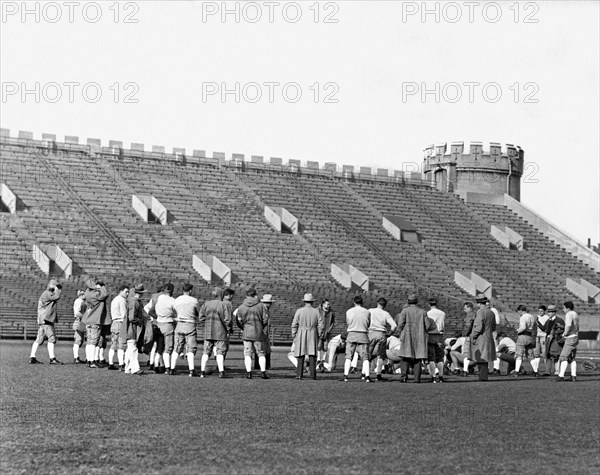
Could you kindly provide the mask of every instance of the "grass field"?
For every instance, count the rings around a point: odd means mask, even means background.
[[[48,366],[46,346],[39,349],[38,357],[45,365],[28,365],[30,343],[3,341],[0,346],[0,418],[1,432],[0,473],[31,473],[211,473],[451,473],[600,473],[600,374],[581,374],[577,383],[556,384],[547,379],[497,377],[480,384],[473,378],[449,377],[445,384],[400,384],[396,375],[386,382],[366,384],[358,378],[343,384],[338,373],[319,375],[319,381],[296,381],[286,356],[287,348],[274,349],[271,380],[245,380],[241,347],[233,347],[227,362],[231,379],[157,375],[132,376],[104,369],[92,370],[83,365]],[[71,346],[65,342],[57,344],[57,358],[68,363],[72,360]]]

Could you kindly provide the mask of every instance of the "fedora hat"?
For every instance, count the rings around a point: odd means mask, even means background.
[[[557,310],[555,305],[548,305],[547,310],[547,312],[556,312]]]
[[[145,293],[148,291],[144,288],[143,284],[139,284],[135,286],[134,291],[134,292],[140,294]]]
[[[418,298],[416,294],[410,294],[407,299],[409,304],[414,304],[418,303]]]
[[[306,302],[314,302],[315,300],[315,299],[312,294],[313,293],[306,293],[304,296],[303,301]]]
[[[487,297],[483,294],[482,295],[481,293],[476,295],[476,303],[487,303],[488,301]]]
[[[86,281],[86,285],[88,289],[95,289],[96,287],[96,281],[93,279],[91,278]]]
[[[272,294],[264,294],[261,300],[262,303],[274,303],[275,301]]]

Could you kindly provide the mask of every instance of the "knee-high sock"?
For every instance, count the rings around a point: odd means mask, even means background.
[[[105,352],[103,347],[99,347],[98,354],[98,360],[101,361],[105,361]]]
[[[291,363],[296,367],[298,366],[298,360],[293,354],[293,352],[289,352],[287,356]]]
[[[259,363],[261,373],[266,371],[266,357],[264,356],[259,356]]]
[[[253,359],[252,356],[245,356],[244,359],[245,367],[247,372],[251,372],[252,370]]]
[[[353,368],[357,368],[358,364],[358,359],[359,357],[358,352],[355,352],[353,356],[351,365]]]
[[[344,375],[347,376],[348,376],[351,366],[352,362],[350,359],[346,359],[345,361],[344,368]]]
[[[463,363],[463,371],[467,372],[469,367],[469,361],[465,356]]]
[[[177,360],[179,356],[179,355],[177,352],[173,351],[173,352],[170,356],[171,361],[170,363],[170,367],[171,369],[175,369],[176,367]]]
[[[94,358],[95,346],[93,345],[87,344],[85,349],[86,353],[86,360],[90,363],[94,361],[95,361]]]
[[[95,346],[94,349],[94,353],[93,360],[95,361],[99,361],[100,352],[100,348],[99,346]]]
[[[156,343],[155,343],[152,348],[149,357],[150,364],[154,364],[155,359],[156,355],[156,347],[157,349]],[[110,357],[110,352],[109,354],[109,359]]]
[[[218,370],[220,372],[224,372],[224,355],[220,354],[217,354],[216,359]]]
[[[515,372],[518,373],[521,367],[522,362],[522,358],[516,358],[515,365]]]
[[[162,355],[164,362],[164,364],[166,368],[170,368],[171,362],[171,354],[164,352]]]
[[[193,352],[188,352],[187,355],[188,367],[190,371],[193,371],[195,369],[194,362],[194,358],[195,356]]]
[[[575,377],[577,372],[577,365],[576,361],[572,361],[570,364],[571,374],[571,376]]]
[[[440,377],[443,377],[444,363],[442,362],[438,363],[437,362],[437,366],[438,372]]]
[[[435,362],[429,362],[428,364],[428,368],[430,376],[434,379],[436,366]]]
[[[540,360],[539,356],[538,358],[534,358],[531,362],[531,365],[535,373],[537,373],[539,368]]]
[[[209,359],[209,355],[207,354],[203,354],[201,358],[201,371],[205,371],[206,365]]]
[[[495,360],[493,364],[494,368],[494,370],[498,370],[499,372],[500,368],[500,362],[501,360],[499,358]]]
[[[564,361],[560,361],[559,377],[564,377],[568,364],[568,363],[565,359]]]
[[[38,343],[34,341],[34,342],[32,345],[31,350],[30,357],[35,358],[37,350],[39,346],[39,344]]]
[[[74,359],[77,359],[79,355],[79,346],[78,344],[74,344],[73,347],[73,355]]]
[[[122,366],[124,365],[124,350],[120,349],[118,349],[117,352],[117,356],[119,365]]]
[[[110,349],[109,350],[108,357],[108,361],[109,365],[113,365],[114,364],[114,360],[115,352],[112,348]]]
[[[55,357],[54,349],[55,345],[54,343],[48,342],[48,349],[49,357],[50,359],[54,359]]]
[[[380,375],[382,371],[384,363],[383,359],[379,357],[377,357],[377,361],[376,372],[377,375]]]
[[[362,369],[362,373],[366,376],[364,377],[369,377],[370,375],[370,364],[368,360],[369,359],[364,359],[363,362]]]

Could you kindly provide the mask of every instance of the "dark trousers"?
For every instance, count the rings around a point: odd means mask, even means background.
[[[313,355],[308,356],[309,360],[309,370],[311,379],[316,379],[316,357],[317,356]],[[303,376],[305,360],[305,356],[298,357],[297,373],[297,377],[302,378]]]
[[[507,362],[508,366],[507,373],[508,374],[513,370],[515,369],[515,364],[516,362],[514,353],[509,353],[505,352],[500,354],[500,360]]]
[[[477,363],[479,372],[479,380],[482,381],[488,381],[488,376],[489,370],[488,363],[486,362],[484,363]]]
[[[401,379],[406,380],[408,376],[408,372],[409,364],[413,365],[414,381],[417,382],[421,382],[421,365],[422,359],[405,358],[403,356],[400,364],[402,373]]]

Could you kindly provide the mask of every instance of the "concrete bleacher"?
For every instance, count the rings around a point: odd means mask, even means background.
[[[473,297],[454,282],[455,271],[468,269],[492,284],[498,308],[512,312],[520,302],[530,307],[572,299],[582,314],[598,315],[598,306],[579,300],[564,287],[565,277],[581,278],[600,286],[600,276],[580,263],[506,209],[489,205],[466,204],[456,197],[399,175],[338,173],[329,168],[295,166],[293,174],[273,159],[268,166],[261,161],[225,160],[223,156],[205,157],[204,152],[188,157],[184,151],[165,155],[164,148],[125,150],[116,142],[105,149],[95,142],[88,146],[2,137],[2,180],[21,200],[24,208],[16,213],[0,213],[3,232],[0,278],[2,334],[25,332],[22,320],[34,318],[37,299],[48,281],[31,256],[32,245],[59,245],[73,261],[73,275],[65,279],[65,298],[58,311],[62,322],[72,321],[70,303],[89,275],[103,279],[113,289],[121,282],[143,282],[152,292],[159,283],[172,281],[179,290],[184,281],[193,283],[200,298],[207,299],[213,284],[207,282],[193,269],[193,257],[218,256],[231,270],[231,287],[236,290],[235,304],[241,303],[245,289],[254,285],[260,293],[275,294],[272,333],[278,341],[289,341],[291,319],[305,291],[330,300],[338,316],[338,330],[344,328],[344,313],[357,289],[346,289],[331,276],[331,264],[351,263],[369,278],[369,290],[362,292],[369,307],[381,296],[387,297],[391,314],[400,310],[408,293],[417,291],[421,300],[435,296],[449,315],[447,326],[450,331],[461,326],[463,302]],[[132,207],[132,196],[153,196],[171,215],[160,224],[143,219]],[[265,205],[287,209],[300,222],[298,234],[278,232],[264,217]],[[382,226],[383,216],[398,216],[418,230],[419,241],[411,242],[396,239]],[[520,252],[501,246],[490,233],[490,226],[509,227],[524,238],[525,248]]]

